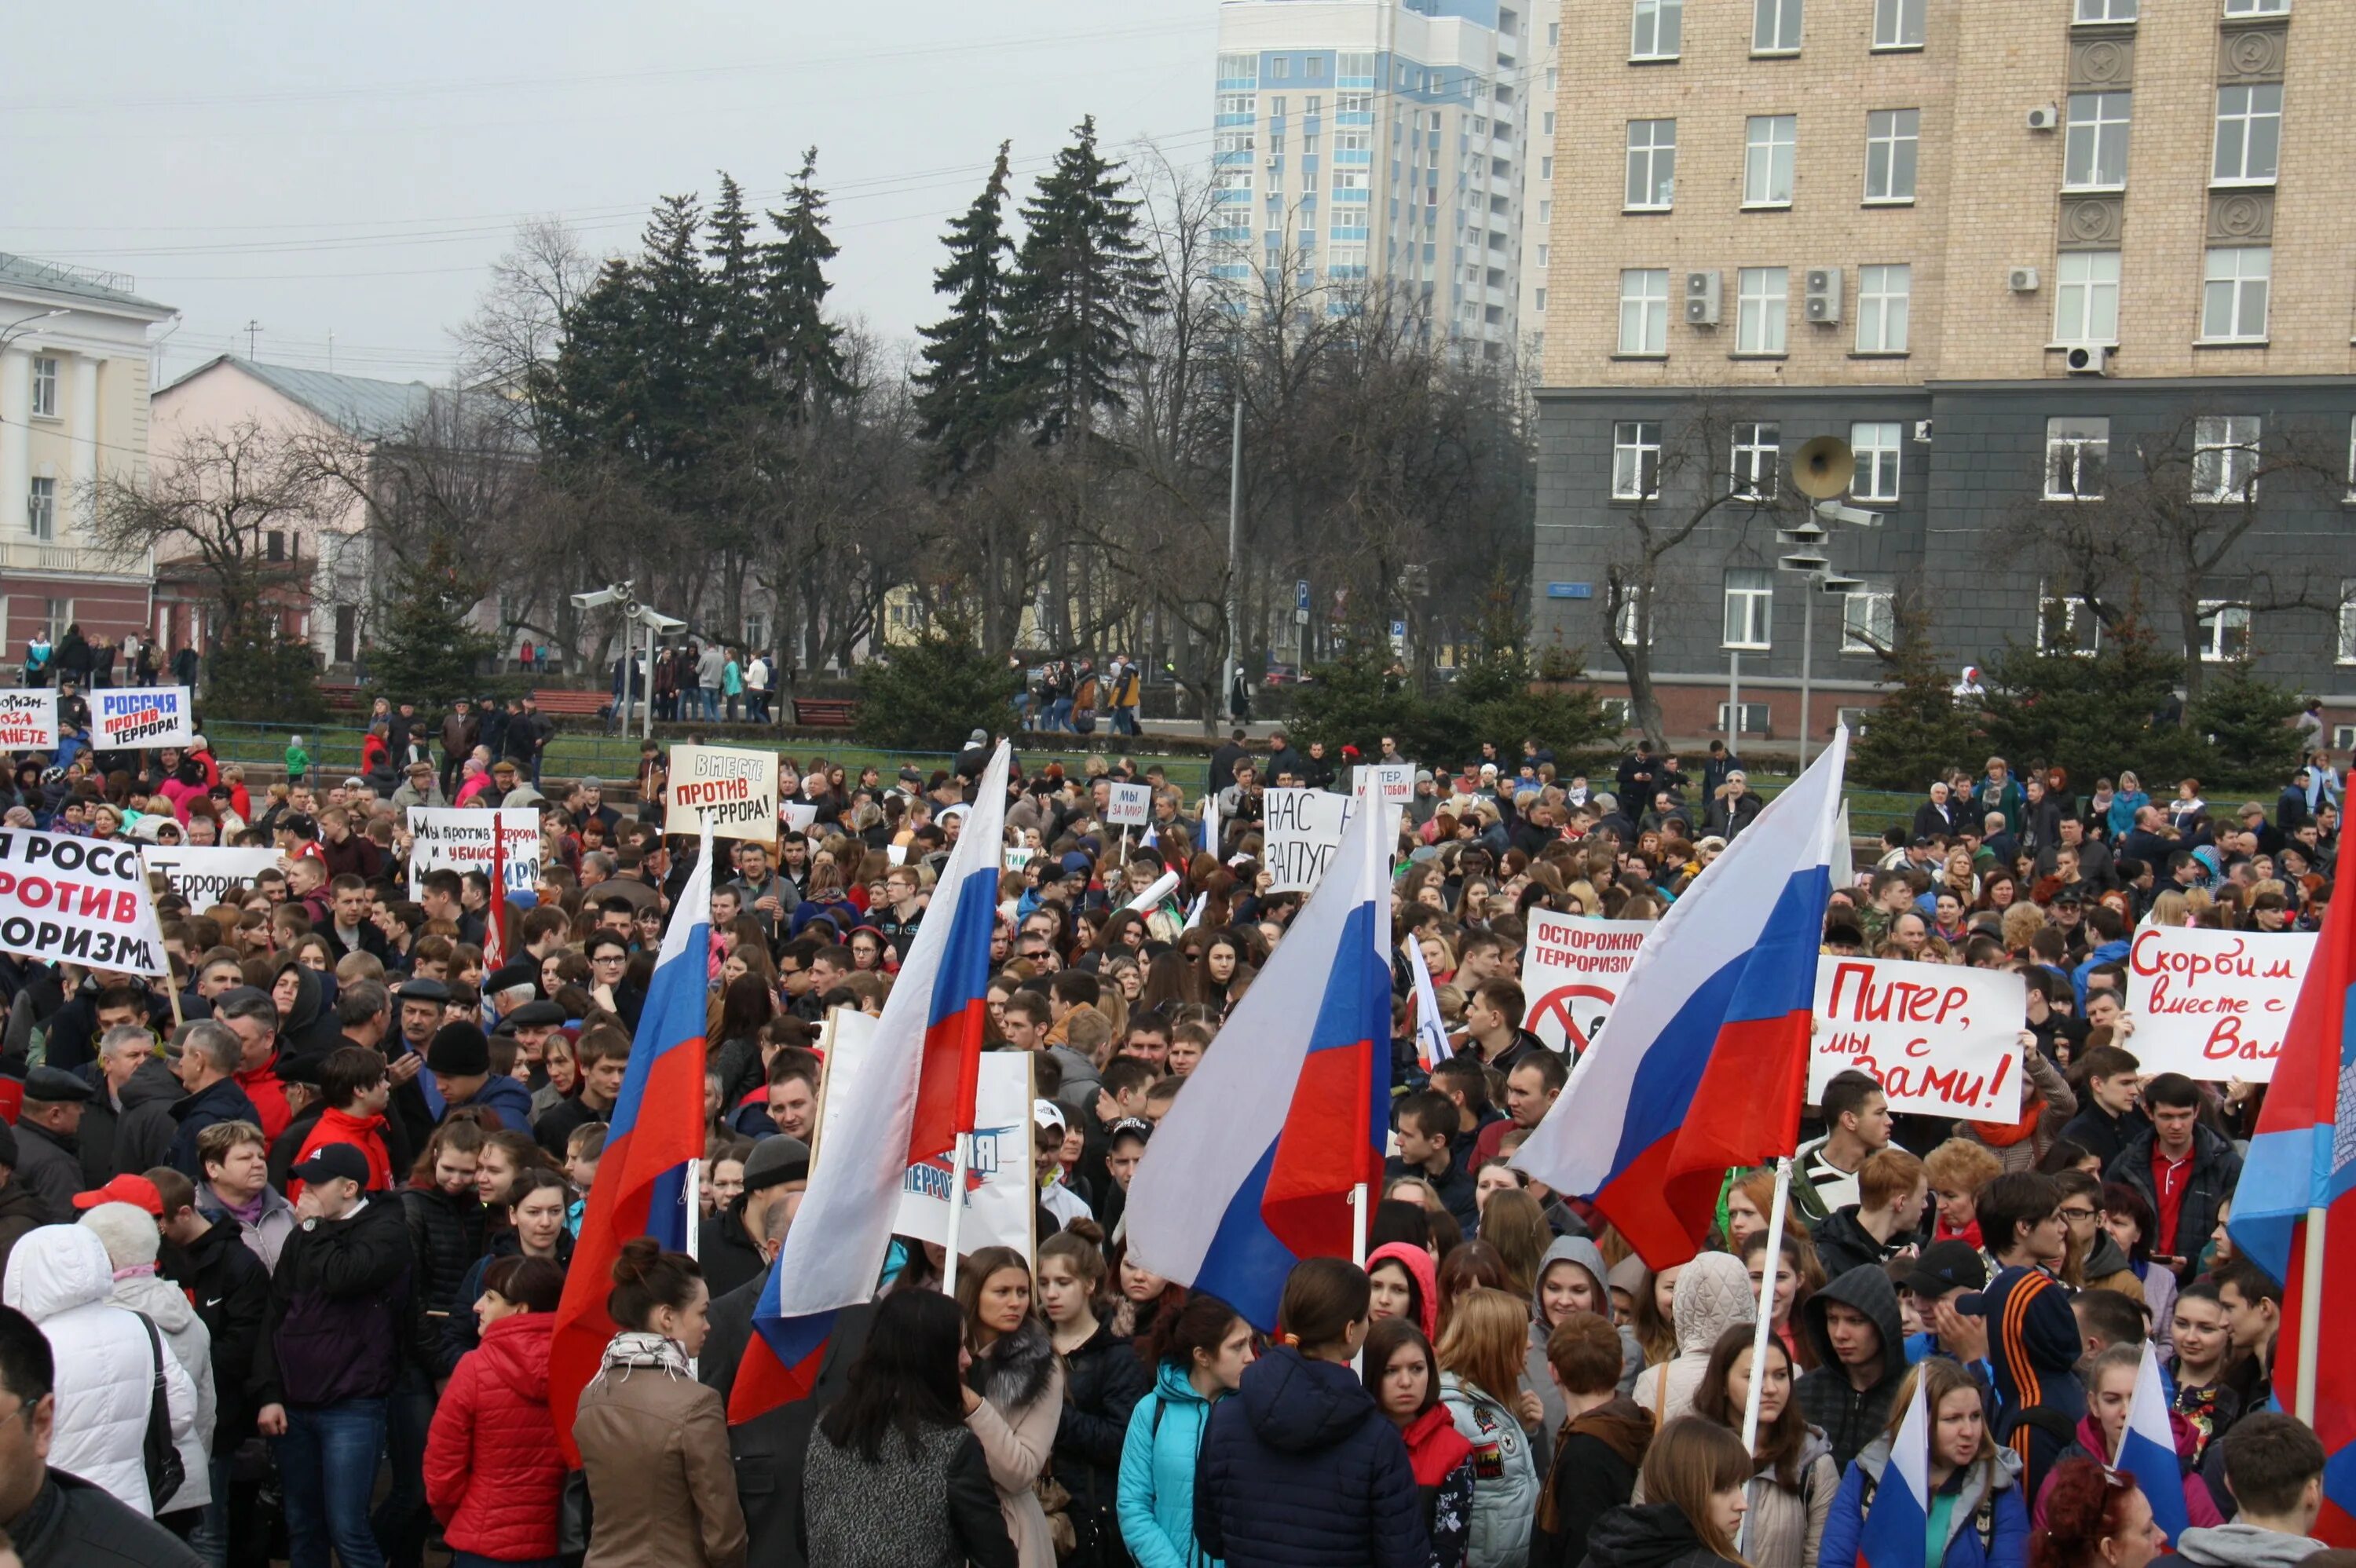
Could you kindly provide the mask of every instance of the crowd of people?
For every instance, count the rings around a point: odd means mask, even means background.
[[[842,1314],[811,1398],[732,1428],[725,1417],[766,1275],[799,1211],[822,1119],[827,1015],[883,1009],[985,770],[989,734],[933,772],[779,758],[781,795],[811,820],[766,842],[721,840],[712,878],[701,1221],[693,1257],[633,1238],[599,1287],[616,1329],[565,1434],[551,1412],[551,1336],[659,946],[699,851],[661,830],[666,774],[654,747],[627,789],[562,780],[444,721],[440,750],[335,781],[253,778],[205,748],[20,759],[5,818],[18,828],[277,849],[281,862],[213,901],[155,892],[172,973],[156,978],[0,955],[0,1524],[26,1564],[1382,1564],[1386,1568],[1849,1568],[1916,1390],[1932,1413],[1933,1553],[1951,1568],[2141,1568],[2164,1544],[2202,1566],[2291,1563],[2312,1553],[2323,1450],[2284,1409],[2279,1284],[2234,1253],[2224,1221],[2262,1090],[2143,1072],[2122,955],[2142,920],[2261,931],[2312,928],[2337,864],[2340,775],[2317,753],[2271,805],[2153,805],[2127,774],[2082,792],[2055,769],[1944,779],[1826,915],[1825,950],[2013,969],[2027,982],[2019,1115],[1955,1124],[1893,1115],[1869,1074],[1838,1075],[1813,1105],[1783,1232],[1771,1236],[1772,1174],[1730,1171],[1709,1247],[1683,1265],[1650,1270],[1599,1213],[1514,1166],[1574,1065],[1530,1031],[1519,972],[1534,907],[1615,920],[1656,919],[1758,815],[1741,761],[1714,745],[1696,773],[1641,745],[1605,780],[1564,771],[1536,740],[1419,771],[1398,848],[1393,936],[1425,959],[1452,1055],[1419,1053],[1409,965],[1398,964],[1390,1058],[1394,1153],[1370,1220],[1365,1265],[1313,1258],[1291,1269],[1274,1325],[1153,1274],[1128,1248],[1126,1191],[1165,1115],[1219,1034],[1302,905],[1260,863],[1267,784],[1347,789],[1358,763],[1407,761],[1388,735],[1338,749],[1231,737],[1200,794],[1118,755],[1014,771],[988,997],[986,1047],[1030,1056],[1038,1215],[1033,1251],[896,1241],[873,1302]],[[486,872],[412,871],[405,805],[536,807],[541,857],[495,912]],[[2163,1543],[2134,1484],[2110,1470],[2146,1341],[2168,1366],[2190,1531]],[[1111,784],[1151,785],[1143,838],[1107,827]],[[387,734],[427,733],[392,703]]]

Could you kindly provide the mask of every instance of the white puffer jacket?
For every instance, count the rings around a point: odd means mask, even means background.
[[[217,1420],[217,1404],[210,1354],[209,1331],[181,1288],[155,1274],[115,1280],[111,1298],[112,1304],[139,1313],[157,1328],[165,1344],[194,1386],[197,1415],[185,1435],[176,1432],[176,1444],[186,1473],[182,1486],[161,1504],[164,1512],[175,1512],[209,1504],[210,1448]]]
[[[16,1244],[10,1254],[0,1299],[37,1324],[49,1342],[55,1363],[56,1419],[48,1463],[107,1491],[145,1517],[153,1513],[143,1458],[155,1365],[147,1330],[138,1314],[109,1303],[113,1283],[108,1253],[97,1235],[75,1224],[37,1228]],[[177,1358],[166,1350],[162,1361],[175,1445],[184,1443],[196,1430],[197,1392]]]

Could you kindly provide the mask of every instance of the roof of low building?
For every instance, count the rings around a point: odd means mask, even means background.
[[[399,382],[318,370],[302,369],[223,355],[201,364],[171,382],[164,390],[168,391],[222,365],[231,365],[340,429],[357,436],[381,436],[402,429],[424,412],[434,389],[423,381]]]
[[[0,284],[14,284],[48,293],[167,315],[175,308],[133,293],[134,281],[126,275],[0,251]]]

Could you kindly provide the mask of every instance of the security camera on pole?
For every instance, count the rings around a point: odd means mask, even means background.
[[[1779,559],[1780,568],[1800,574],[1811,589],[1839,597],[1861,590],[1863,581],[1835,571],[1822,551],[1829,521],[1879,527],[1881,515],[1844,505],[1835,499],[1848,490],[1856,471],[1855,454],[1848,443],[1834,436],[1821,436],[1804,444],[1793,455],[1794,485],[1812,501],[1811,513],[1793,527],[1777,528],[1778,543],[1792,549]],[[1811,728],[1814,592],[1804,592],[1798,768],[1806,768]]]
[[[642,739],[651,737],[653,662],[657,637],[684,629],[685,622],[642,604],[636,596],[634,580],[627,580],[603,589],[575,593],[570,597],[573,607],[584,612],[612,606],[618,606],[626,627],[643,627],[647,633],[645,660],[642,669],[636,664],[637,636],[635,630],[626,630],[624,655],[626,667],[621,715],[625,731],[634,688],[642,712]]]

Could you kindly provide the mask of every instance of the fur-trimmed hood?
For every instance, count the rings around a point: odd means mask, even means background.
[[[1011,1422],[1042,1397],[1048,1386],[1056,1358],[1046,1328],[1034,1319],[1027,1319],[1019,1329],[1000,1339],[985,1352],[975,1357],[966,1378],[969,1384]]]

